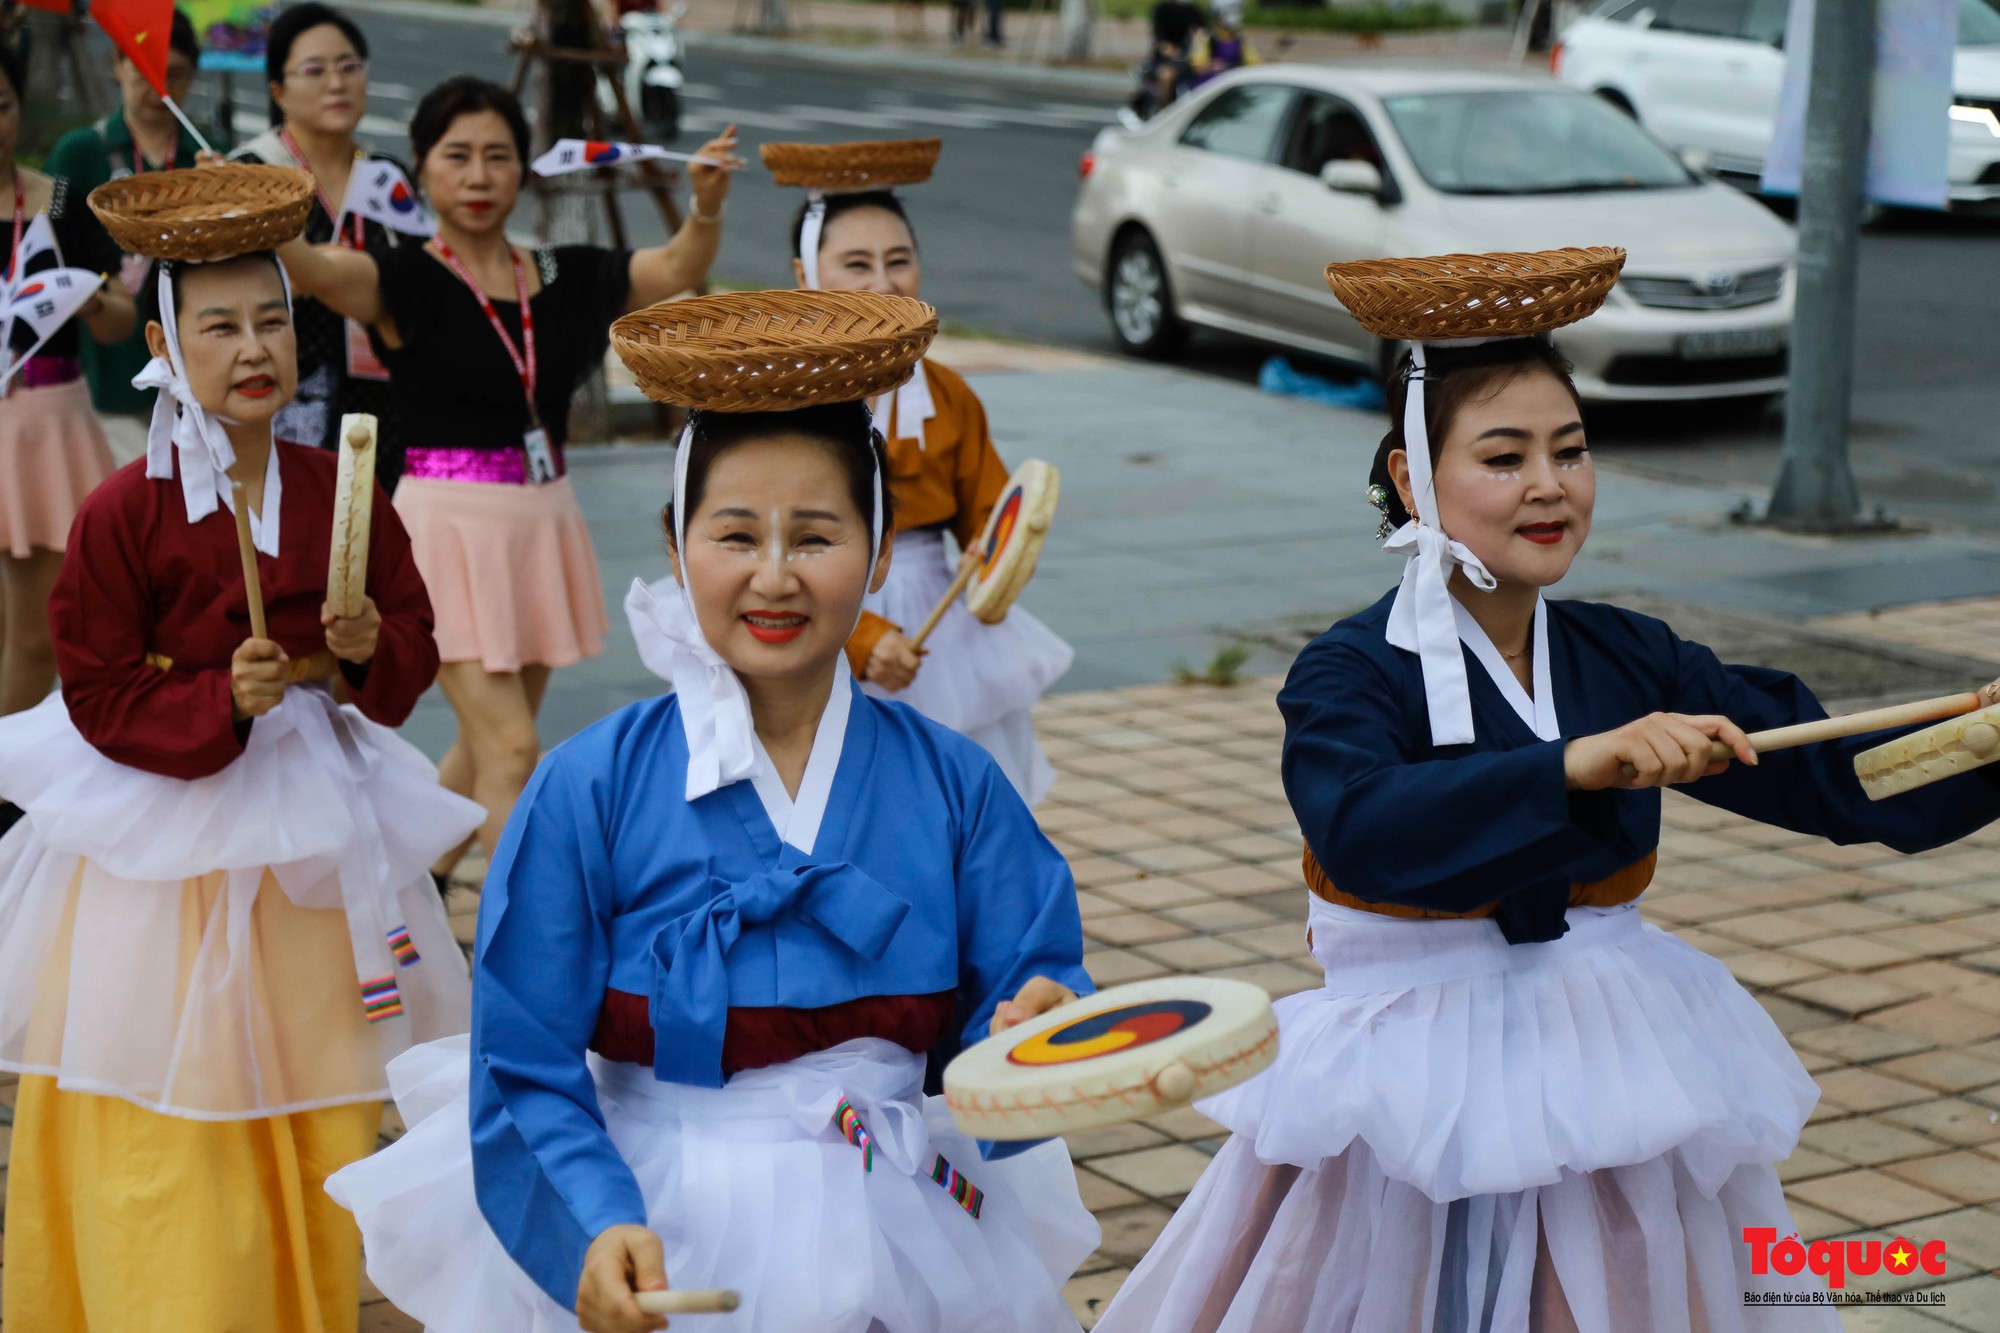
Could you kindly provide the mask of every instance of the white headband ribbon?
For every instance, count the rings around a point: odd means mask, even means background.
[[[756,769],[758,750],[749,700],[740,679],[704,637],[693,605],[686,564],[687,480],[693,428],[691,421],[682,433],[676,449],[673,510],[676,559],[680,576],[677,596],[667,596],[663,587],[636,579],[625,603],[645,666],[674,684],[690,754],[684,796],[690,803],[728,784],[750,778]],[[881,553],[883,538],[881,472],[874,468],[869,573]],[[845,688],[845,672],[836,671],[835,688]]]
[[[236,458],[220,420],[200,406],[186,376],[170,270],[162,263],[157,278],[158,313],[167,346],[167,357],[153,357],[132,380],[133,387],[158,391],[148,431],[145,472],[148,479],[167,480],[174,475],[174,457],[178,451],[187,521],[196,524],[218,509],[220,490]],[[273,257],[280,275],[288,317],[292,310],[292,292],[284,265]]]
[[[1433,745],[1467,744],[1475,739],[1466,671],[1449,582],[1453,566],[1463,568],[1470,583],[1489,592],[1498,584],[1474,552],[1447,536],[1439,518],[1425,417],[1425,344],[1413,343],[1403,426],[1403,438],[1416,514],[1385,541],[1384,551],[1407,556],[1400,587],[1391,608],[1386,637],[1392,646],[1419,653]]]

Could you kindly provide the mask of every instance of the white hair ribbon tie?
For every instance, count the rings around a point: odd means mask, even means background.
[[[1403,577],[1391,609],[1386,635],[1388,643],[1420,656],[1433,745],[1465,744],[1475,740],[1468,683],[1449,581],[1454,566],[1462,568],[1472,585],[1490,592],[1498,583],[1474,553],[1448,536],[1439,519],[1425,418],[1425,347],[1413,342],[1403,434],[1415,515],[1384,542],[1384,551],[1407,556]]]
[[[806,210],[802,222],[799,247],[799,257],[804,275],[805,287],[817,290],[820,286],[818,258],[827,210],[826,197],[822,189],[808,189]]]
[[[693,429],[692,421],[683,431],[676,449],[673,511],[676,560],[681,577],[675,595],[669,595],[666,579],[652,585],[636,579],[624,602],[644,666],[674,685],[690,752],[684,798],[691,802],[731,783],[751,778],[757,766],[758,750],[748,695],[736,673],[704,637],[691,597],[686,564],[687,480]],[[882,550],[882,478],[878,467],[873,474],[870,573]],[[844,673],[837,673],[836,688],[844,687]]]
[[[236,458],[220,420],[200,406],[186,375],[179,334],[171,271],[162,263],[157,280],[158,315],[165,337],[167,356],[152,358],[132,380],[133,387],[158,391],[148,432],[145,472],[148,479],[165,480],[173,478],[175,454],[179,456],[183,496],[189,523],[198,523],[219,508],[220,496]],[[283,263],[273,258],[280,275],[288,317],[292,308],[292,293]]]

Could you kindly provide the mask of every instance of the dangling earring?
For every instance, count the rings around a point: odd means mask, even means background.
[[[1389,513],[1390,495],[1386,487],[1380,484],[1370,484],[1367,495],[1370,504],[1380,511],[1381,517],[1376,536],[1377,541],[1385,541],[1396,530]]]

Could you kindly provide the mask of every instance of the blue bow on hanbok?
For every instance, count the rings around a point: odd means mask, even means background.
[[[741,882],[713,880],[710,900],[666,925],[654,938],[650,1015],[656,1038],[653,1072],[663,1081],[718,1088],[723,1083],[722,1056],[730,993],[726,958],[745,929],[789,917],[814,927],[870,962],[880,958],[910,909],[909,904],[863,871],[846,863],[814,864],[789,847],[777,867]]]

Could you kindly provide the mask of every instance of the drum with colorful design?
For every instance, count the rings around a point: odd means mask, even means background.
[[[970,1137],[992,1140],[1038,1139],[1157,1115],[1241,1083],[1273,1063],[1279,1032],[1268,994],[1252,983],[1214,978],[1168,977],[1119,986],[1065,1006],[981,1042],[955,1058],[944,1073],[944,1095],[956,1125]]]
[[[1011,475],[978,540],[979,564],[966,593],[966,606],[977,619],[988,624],[999,622],[1032,578],[1056,508],[1059,492],[1059,470],[1038,458],[1024,461]]]

